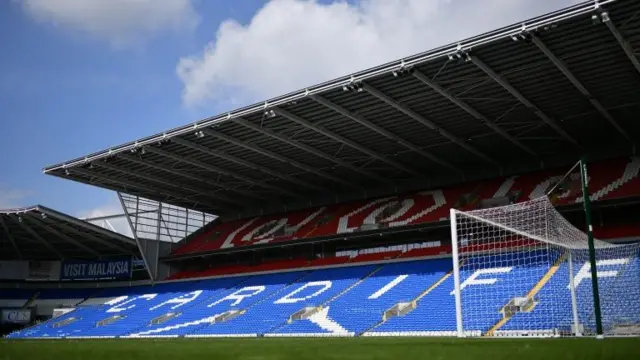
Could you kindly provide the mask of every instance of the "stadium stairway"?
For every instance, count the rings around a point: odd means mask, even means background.
[[[286,323],[290,316],[296,312],[309,307],[318,307],[329,299],[345,290],[378,267],[374,265],[364,265],[351,267],[317,270],[289,285],[282,291],[287,294],[278,298],[274,297],[262,302],[251,308],[244,314],[228,322],[217,324],[198,330],[197,334],[189,335],[200,337],[213,337],[238,335],[243,336],[256,336],[271,332]]]
[[[323,331],[310,334],[320,334],[323,336],[354,336],[356,333],[345,328],[329,318],[329,305],[335,300],[346,294],[373,276],[382,269],[384,265],[374,266],[373,270],[348,287],[318,306],[311,309],[315,309],[311,315],[306,318],[306,320],[316,325]],[[309,328],[301,321],[305,319],[296,320],[289,317],[288,321],[268,331],[264,336],[294,336],[298,335],[307,336]],[[310,327],[312,331],[316,330],[312,327]]]
[[[549,281],[555,274],[559,269],[561,265],[567,258],[566,253],[561,256],[558,259],[547,271],[544,275],[527,294],[525,297],[527,299],[534,299],[540,291]],[[482,336],[494,336],[496,332],[508,322],[514,314],[509,313],[505,308],[509,305],[505,304],[500,311],[503,313],[503,317]],[[536,306],[536,302],[532,302],[531,309],[527,310],[530,311]]]
[[[387,264],[360,281],[352,290],[341,294],[323,305],[324,313],[320,313],[314,318],[294,322],[278,330],[278,336],[306,336],[310,334],[317,336],[332,336],[359,335],[381,321],[386,310],[400,302],[412,302],[423,290],[425,284],[431,285],[440,275],[440,271],[433,270],[443,268],[450,269],[450,259],[442,259],[392,263]],[[340,333],[333,332],[322,326],[322,320],[339,324],[346,330]]]

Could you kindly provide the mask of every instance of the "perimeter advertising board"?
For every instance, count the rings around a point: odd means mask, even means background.
[[[62,263],[60,278],[62,280],[126,280],[131,278],[132,268],[132,260],[129,256],[125,258],[120,258],[95,261],[66,261]]]
[[[0,323],[9,324],[27,324],[31,321],[32,309],[2,309],[0,312]]]

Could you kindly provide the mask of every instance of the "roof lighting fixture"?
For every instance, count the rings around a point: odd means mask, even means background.
[[[272,118],[276,117],[276,114],[274,110],[270,109],[269,110],[265,110],[263,115],[264,115],[265,118]]]

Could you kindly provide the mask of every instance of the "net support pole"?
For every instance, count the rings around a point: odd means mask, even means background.
[[[573,256],[571,250],[569,250],[568,260],[569,268],[569,282],[571,297],[572,306],[572,310],[574,325],[574,332],[576,337],[583,336],[580,328],[580,323],[578,314],[577,301],[576,291],[575,287],[573,265]]]
[[[464,333],[462,317],[461,295],[460,276],[460,261],[458,251],[458,243],[456,214],[456,210],[452,208],[450,211],[450,218],[451,238],[452,246],[453,268],[454,284],[455,298],[456,320],[457,337],[464,337]]]
[[[580,168],[581,182],[584,201],[584,208],[586,224],[586,229],[588,237],[589,257],[590,262],[594,311],[596,326],[596,338],[603,339],[603,332],[598,284],[595,248],[594,241],[593,228],[591,218],[591,210],[590,197],[588,187],[588,180],[586,160],[585,158],[580,160]]]

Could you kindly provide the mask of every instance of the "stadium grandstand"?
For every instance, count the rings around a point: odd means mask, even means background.
[[[132,237],[114,234],[108,241],[105,230],[37,206],[30,214],[10,210],[0,217],[8,240],[1,249],[13,259],[23,252],[16,244],[31,233],[48,257],[74,260],[76,265],[111,264],[115,255],[141,259],[149,277],[147,281],[76,282],[3,284],[1,300],[17,309],[29,309],[35,300],[55,297],[75,299],[45,321],[8,334],[8,338],[284,337],[463,336],[570,336],[596,334],[598,325],[586,247],[583,179],[588,178],[598,277],[605,335],[640,335],[640,200],[640,159],[635,151],[639,137],[640,85],[640,1],[589,1],[510,26],[106,150],[45,168],[43,173],[118,192]],[[70,237],[58,222],[80,227],[87,238]],[[588,175],[574,169],[580,157],[588,157]],[[107,244],[121,246],[131,253],[120,253]],[[144,221],[144,212],[155,215]],[[151,229],[139,225],[148,220]],[[458,210],[458,223],[451,217]]]

